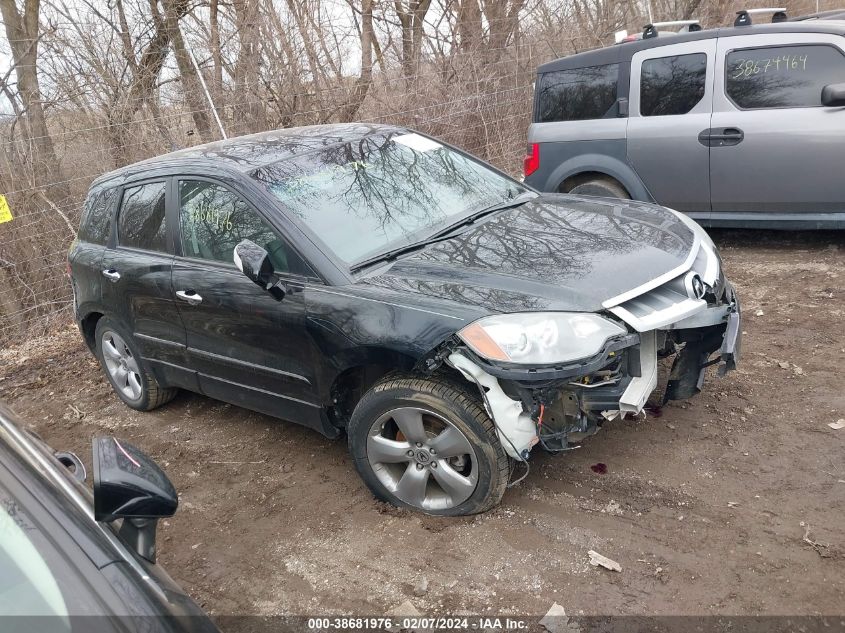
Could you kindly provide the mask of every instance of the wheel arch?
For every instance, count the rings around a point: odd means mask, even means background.
[[[549,177],[548,182],[551,186],[547,187],[547,191],[566,192],[565,187],[567,183],[575,182],[579,184],[579,179],[588,179],[592,177],[608,177],[614,179],[628,192],[632,199],[649,202],[655,202],[653,198],[642,181],[630,165],[620,159],[601,154],[587,154],[574,157],[564,162],[555,169]]]
[[[411,373],[419,360],[405,353],[390,349],[374,347],[356,349],[353,353],[343,354],[335,358],[332,364],[336,370],[327,382],[329,386],[325,394],[334,413],[335,423],[345,427],[357,403],[372,386],[388,375],[395,372]]]
[[[98,307],[93,307],[86,311],[82,317],[78,319],[78,326],[85,342],[87,346],[92,353],[96,353],[96,328],[98,323],[105,315],[105,311]]]
[[[421,361],[428,356],[416,357],[403,352],[385,348],[366,348],[346,357],[335,366],[339,368],[332,376],[327,395],[335,424],[345,427],[349,420],[355,407],[362,397],[376,384],[391,375],[417,376],[422,377],[436,374],[459,385],[465,382],[460,373],[444,364],[434,371],[426,369]]]

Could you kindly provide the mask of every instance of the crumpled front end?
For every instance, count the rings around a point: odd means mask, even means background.
[[[607,421],[641,413],[658,386],[658,368],[662,359],[673,358],[662,401],[691,398],[702,389],[707,367],[717,364],[720,377],[735,368],[740,356],[741,338],[741,313],[739,301],[731,284],[725,279],[717,251],[704,231],[697,226],[696,243],[684,265],[644,285],[604,302],[605,315],[627,325],[628,334],[609,339],[603,349],[593,357],[560,366],[526,367],[489,362],[460,345],[447,350],[444,360],[478,388],[507,452],[515,459],[526,460],[533,447],[539,445],[552,453],[567,450],[596,431]]]

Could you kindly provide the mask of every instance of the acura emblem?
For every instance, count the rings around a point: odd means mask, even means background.
[[[688,295],[692,298],[699,299],[703,298],[707,290],[706,286],[701,278],[697,273],[692,272],[687,275],[685,282]]]

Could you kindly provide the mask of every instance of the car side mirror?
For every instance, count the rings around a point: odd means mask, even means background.
[[[110,522],[120,519],[124,520],[117,534],[142,557],[155,563],[155,538],[158,518],[173,516],[178,506],[178,497],[173,485],[157,464],[144,453],[132,445],[123,443],[112,437],[100,437],[93,440],[94,490],[94,508],[95,520],[99,522]]]
[[[840,83],[836,84],[830,84],[823,87],[821,95],[821,101],[822,105],[830,107],[838,107],[845,106],[845,83]]]
[[[279,301],[283,299],[287,291],[285,285],[279,281],[274,269],[268,253],[265,249],[249,240],[243,240],[235,247],[233,255],[234,262],[237,267],[245,276],[270,294]]]

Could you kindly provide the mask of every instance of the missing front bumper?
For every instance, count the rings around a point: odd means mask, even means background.
[[[741,310],[730,288],[729,301],[662,329],[633,334],[616,341],[595,358],[573,365],[536,370],[491,366],[465,349],[450,349],[447,362],[478,388],[488,413],[493,420],[505,450],[513,459],[525,460],[536,443],[553,452],[565,450],[594,432],[606,421],[642,412],[658,385],[658,359],[676,354],[662,402],[690,398],[701,390],[707,367],[719,364],[718,375],[736,368],[741,349]]]

